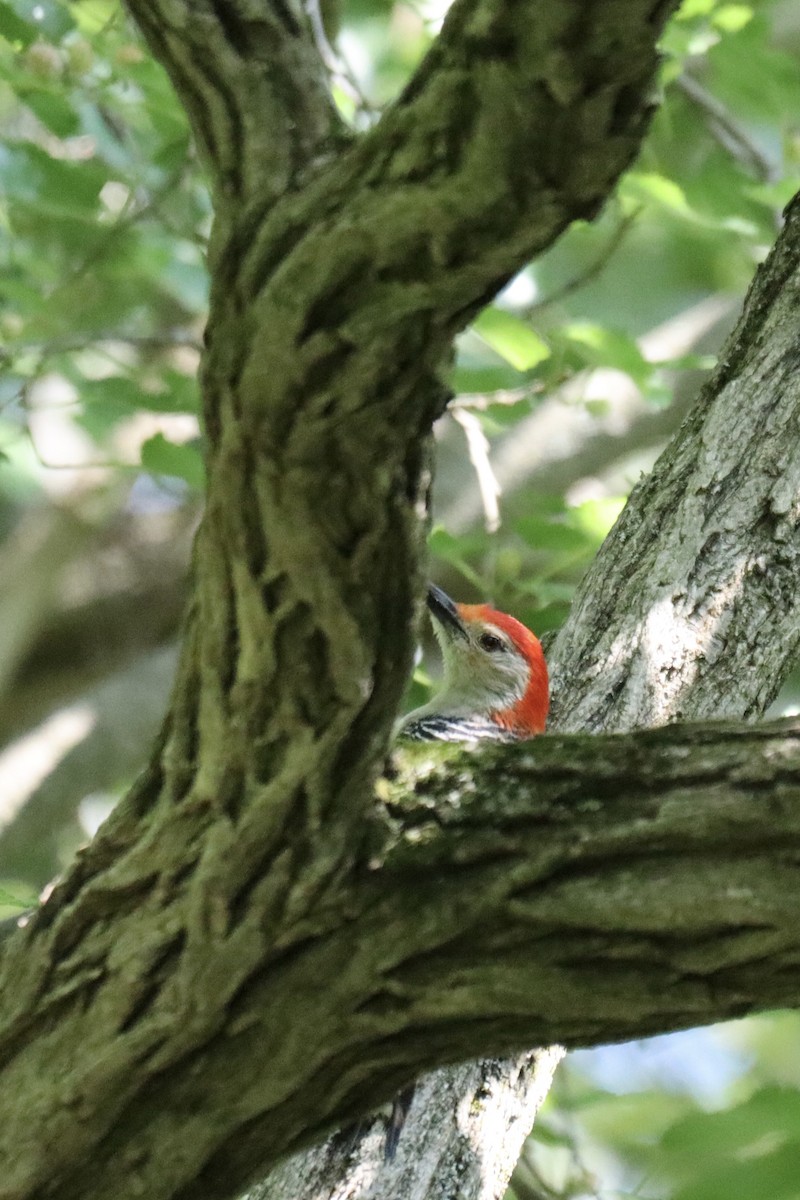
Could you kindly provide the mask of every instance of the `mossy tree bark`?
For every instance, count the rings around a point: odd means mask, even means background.
[[[760,735],[732,768],[730,736],[643,743],[639,775],[615,743],[554,743],[533,792],[506,790],[539,769],[524,756],[453,763],[420,778],[418,765],[376,803],[374,784],[414,643],[413,606],[419,592],[427,432],[446,399],[439,373],[455,332],[532,255],[574,218],[593,214],[631,157],[647,124],[655,38],[672,3],[456,0],[442,35],[407,89],[372,131],[356,141],[339,124],[299,9],[262,0],[132,0],[131,7],[192,115],[212,172],[217,214],[211,257],[212,301],[203,374],[210,488],[194,559],[194,585],[174,698],[148,770],[34,920],[4,946],[0,1010],[0,1155],[7,1200],[228,1197],[254,1174],[325,1131],[364,1112],[426,1066],[551,1038],[577,1043],[676,1027],[764,1004],[789,1002],[797,947],[784,916],[790,876],[741,874],[746,826],[749,852],[763,859],[797,853],[792,735]],[[797,441],[789,441],[799,409],[786,349],[774,362],[770,353],[790,327],[800,248],[796,215],[756,288],[734,354],[674,453],[676,482],[660,508],[660,484],[639,492],[630,521],[618,529],[608,587],[620,586],[663,536],[694,479],[706,494],[705,518],[732,489],[703,474],[710,423],[723,387],[755,370],[758,396],[736,393],[784,459],[785,472],[740,456],[732,464],[763,521],[754,529],[728,512],[714,546],[725,545],[743,567],[741,589],[729,591],[732,632],[746,597],[757,594],[763,639],[770,646],[770,682],[742,684],[756,711],[797,642],[785,599],[797,594]],[[613,665],[621,646],[591,646],[592,620],[579,602],[574,632],[581,656],[556,648],[556,680],[563,712],[578,673],[608,705],[603,656]],[[717,594],[715,571],[730,567],[727,556],[704,553],[693,569],[692,614]],[[693,912],[714,915],[683,939],[673,931],[684,881],[695,878]],[[618,909],[635,896],[618,872],[624,860],[643,891],[633,930]],[[744,880],[754,907],[720,902],[720,881]],[[775,971],[753,970],[755,940],[766,936]],[[695,820],[700,796],[722,796],[723,813]],[[552,959],[566,928],[578,929],[569,960]],[[715,986],[695,978],[709,946]],[[734,645],[715,642],[716,661],[734,662]],[[755,821],[752,796],[762,797],[771,822]],[[615,615],[604,602],[597,614],[609,634]],[[600,994],[592,954],[608,965]],[[686,802],[688,762],[700,789]],[[641,641],[652,665],[660,652],[656,640]],[[697,872],[698,855],[719,864]]]
[[[800,201],[794,200],[776,248],[756,276],[740,320],[689,417],[648,478],[639,485],[578,591],[569,619],[548,655],[553,683],[552,729],[625,730],[679,719],[752,718],[765,710],[798,650],[798,583],[800,572],[800,461],[795,451],[800,435],[800,378],[797,349],[800,326]],[[352,1200],[378,1200],[386,1194],[413,1200],[493,1200],[502,1193],[557,1061],[550,1050],[466,1065],[430,1076],[419,1089],[395,1160],[384,1162],[384,1123],[378,1119],[367,1127],[357,1148],[334,1137],[317,1152],[297,1156],[271,1175],[256,1200]]]

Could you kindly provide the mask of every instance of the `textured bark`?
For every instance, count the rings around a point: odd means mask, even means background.
[[[351,139],[332,101],[325,71],[315,47],[305,9],[297,0],[127,0],[128,6],[152,48],[154,56],[165,64],[191,121],[195,137],[213,177],[216,210],[226,212],[255,196],[262,205],[292,189],[314,160],[328,155]]]
[[[788,209],[786,227],[773,253],[758,272],[740,320],[694,409],[648,478],[640,484],[579,590],[570,617],[548,655],[555,699],[550,728],[610,731],[722,715],[751,718],[763,712],[799,651],[798,586],[800,579],[800,459],[800,373],[796,370],[800,324],[800,202]],[[536,1058],[526,1070],[515,1057],[506,1063],[507,1088],[496,1102],[485,1087],[498,1071],[495,1061],[445,1071],[416,1098],[409,1129],[391,1165],[384,1162],[385,1125],[380,1117],[367,1127],[357,1151],[350,1145],[345,1158],[335,1138],[319,1152],[307,1152],[274,1172],[252,1199],[292,1196],[292,1200],[379,1200],[382,1195],[412,1196],[430,1191],[459,1200],[494,1200],[502,1194],[534,1115],[540,1090]],[[477,1100],[503,1121],[505,1161],[488,1165],[484,1146],[471,1153],[471,1168],[454,1184],[449,1162],[466,1160],[464,1116]],[[434,1186],[429,1163],[434,1153],[442,1166]]]
[[[800,949],[798,863],[800,856],[800,733],[793,722],[768,726],[678,726],[628,736],[547,738],[532,745],[473,754],[444,748],[410,753],[396,781],[383,783],[364,856],[298,927],[284,911],[270,932],[278,942],[256,972],[243,973],[249,943],[268,936],[253,908],[234,928],[206,879],[207,929],[202,952],[191,952],[192,928],[176,929],[160,871],[162,925],[143,919],[99,962],[105,928],[96,929],[51,966],[47,1004],[29,1005],[30,970],[17,984],[20,1013],[12,1061],[7,1063],[3,1136],[12,1147],[3,1184],[7,1196],[105,1197],[226,1195],[258,1164],[385,1100],[426,1062],[456,1060],[481,1048],[498,1052],[527,1040],[582,1045],[634,1037],[797,1002]],[[79,1049],[63,1046],[64,1009],[78,1009]],[[153,875],[171,855],[171,847],[149,847]],[[99,1049],[96,1025],[112,1019],[116,1032]],[[217,1099],[211,1124],[199,1101],[210,1092]],[[34,1070],[49,1081],[36,1095],[29,1074]],[[39,1027],[35,1043],[25,1035],[33,1022]],[[154,1153],[163,1137],[170,1153]]]
[[[149,769],[35,919],[4,946],[0,1017],[0,1142],[5,1200],[223,1197],[279,1156],[367,1110],[428,1065],[559,1037],[574,1044],[670,1028],[786,1000],[797,979],[788,860],[796,853],[794,738],[768,735],[751,747],[760,771],[752,795],[742,784],[744,738],[651,742],[637,775],[634,744],[558,743],[513,761],[535,794],[513,791],[511,763],[488,758],[421,775],[407,807],[389,787],[390,823],[374,802],[373,783],[411,656],[413,596],[418,592],[425,431],[445,400],[438,376],[452,335],[510,274],[576,216],[593,213],[636,150],[646,122],[655,37],[670,4],[457,0],[438,43],[402,96],[370,133],[351,145],[338,128],[297,16],[253,0],[135,0],[132,7],[184,96],[215,176],[218,213],[203,388],[209,447],[209,499],[195,550],[195,587],[173,701]],[[752,343],[730,364],[730,379],[762,350],[769,312],[791,277],[767,270],[772,286],[750,310]],[[670,764],[681,780],[675,793],[664,790]],[[618,588],[630,561],[615,559]]]
[[[535,1117],[550,1088],[554,1072],[564,1053],[561,1047],[554,1046],[504,1059],[481,1060],[433,1071],[416,1085],[411,1107],[402,1130],[402,1140],[394,1157],[386,1160],[386,1112],[338,1132],[321,1145],[291,1157],[248,1194],[248,1200],[296,1200],[306,1196],[321,1200],[374,1200],[389,1197],[405,1200],[450,1200],[472,1197],[486,1200],[502,1191],[519,1154],[513,1150],[529,1133]]]
[[[686,422],[647,478],[641,481],[578,590],[571,617],[554,647],[554,719],[560,729],[623,729],[647,722],[718,716],[756,717],[768,706],[800,644],[798,581],[800,574],[800,292],[800,197],[787,208],[785,227],[748,293],[741,318]]]

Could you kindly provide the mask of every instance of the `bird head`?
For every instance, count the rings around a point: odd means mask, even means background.
[[[516,619],[485,604],[473,605],[457,604],[438,587],[430,584],[426,598],[436,636],[442,650],[444,675],[442,688],[433,700],[407,717],[400,730],[402,735],[421,739],[514,741],[532,737],[544,731],[549,704],[548,674],[541,646],[534,634]]]

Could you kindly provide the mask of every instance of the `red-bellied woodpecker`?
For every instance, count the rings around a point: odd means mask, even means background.
[[[427,603],[442,653],[444,676],[441,688],[431,701],[407,715],[401,722],[396,733],[401,740],[462,742],[479,741],[501,743],[520,741],[544,732],[549,705],[549,686],[547,669],[539,639],[518,620],[489,606],[456,604],[438,586],[428,585]],[[413,1084],[395,1098],[386,1134],[385,1158],[393,1159],[414,1092]]]
[[[430,702],[409,714],[399,725],[398,737],[418,740],[514,742],[543,733],[549,705],[548,674],[541,646],[534,634],[515,618],[484,605],[455,604],[438,586],[428,585],[427,602],[442,652],[444,675],[442,687]]]

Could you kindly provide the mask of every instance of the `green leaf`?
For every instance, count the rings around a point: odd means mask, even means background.
[[[435,525],[429,534],[428,541],[431,552],[442,557],[449,557],[453,555],[477,554],[486,550],[486,534],[480,531],[473,531],[456,536],[440,525]]]
[[[546,343],[522,320],[496,307],[490,307],[483,310],[473,325],[474,331],[497,353],[519,371],[529,370],[549,357],[550,350]]]
[[[166,370],[162,375],[156,387],[143,388],[136,380],[128,376],[112,376],[96,380],[83,380],[80,385],[81,398],[85,404],[101,406],[112,405],[118,410],[132,412],[140,410],[162,413],[190,413],[198,411],[198,400],[196,384],[194,380],[176,371]]]
[[[22,898],[18,895],[13,894],[5,888],[0,885],[0,906],[17,908],[23,910],[29,907],[32,902],[30,898]]]
[[[644,200],[652,201],[665,209],[685,218],[692,218],[694,215],[681,186],[674,180],[654,172],[632,172],[622,181],[621,190],[626,196],[633,196],[638,203]]]
[[[519,372],[503,366],[477,366],[459,363],[453,370],[451,376],[451,387],[456,394],[473,393],[484,394],[505,389],[511,389],[520,386]]]
[[[129,410],[134,411],[146,406],[142,403],[143,391],[131,378],[124,376],[110,376],[105,378],[84,380],[80,386],[81,397],[85,404],[112,404],[122,411]]]
[[[563,582],[550,580],[538,577],[518,585],[518,590],[523,594],[534,596],[536,600],[537,609],[544,609],[548,606],[560,603],[566,605],[572,600],[575,590],[575,582]]]
[[[38,38],[39,32],[33,24],[25,21],[21,18],[11,5],[2,0],[0,4],[0,35],[10,42],[27,46]]]
[[[83,0],[76,8],[75,17],[78,26],[85,35],[95,35],[102,32],[112,21],[117,16],[118,6],[114,0]]]
[[[551,598],[537,593],[537,605],[534,616],[529,617],[527,612],[520,613],[524,623],[531,627],[535,627],[536,632],[541,636],[544,632],[559,629],[564,623],[569,613],[569,607],[572,596],[566,601],[560,601],[556,598]]]
[[[482,532],[472,533],[455,537],[439,525],[431,531],[428,540],[429,548],[432,556],[440,559],[456,569],[479,591],[485,593],[485,580],[477,570],[467,561],[468,557],[476,557],[485,553],[488,541],[486,534]]]
[[[199,447],[191,443],[178,444],[168,441],[163,434],[158,433],[143,443],[141,450],[141,460],[144,468],[154,474],[176,477],[182,479],[194,489],[201,490],[205,484],[205,471]]]
[[[529,1136],[532,1141],[541,1143],[548,1146],[563,1147],[574,1151],[575,1143],[574,1136],[548,1125],[538,1117]]]
[[[711,12],[718,0],[684,0],[674,20],[683,21],[693,20],[700,16],[704,16]]]
[[[749,5],[739,4],[726,4],[714,11],[711,24],[727,33],[734,33],[744,28],[753,17],[753,10]]]
[[[26,215],[30,217],[32,207],[42,214],[77,216],[85,220],[94,216],[97,208],[97,199],[105,177],[93,163],[77,164],[54,159],[38,146],[28,142],[15,142],[0,146],[0,176],[3,190],[8,198],[25,206]]]
[[[650,1090],[621,1095],[607,1094],[599,1096],[595,1102],[590,1102],[582,1112],[583,1119],[593,1135],[615,1146],[633,1148],[644,1139],[652,1139],[664,1130],[672,1127],[686,1111],[687,1101],[683,1097],[655,1090]]]
[[[606,536],[616,521],[625,506],[626,497],[605,497],[587,501],[574,507],[571,511],[571,518],[575,523],[599,544]]]
[[[798,1200],[800,1189],[798,1166],[800,1162],[800,1140],[781,1145],[767,1135],[762,1142],[762,1154],[751,1142],[747,1149],[755,1155],[751,1159],[732,1147],[732,1156],[723,1164],[719,1164],[714,1170],[698,1165],[699,1178],[674,1193],[675,1200],[728,1200],[732,1197],[745,1197],[749,1200]]]
[[[591,322],[575,322],[564,327],[563,332],[571,342],[580,346],[587,352],[584,356],[591,365],[615,368],[627,374],[641,387],[645,386],[652,373],[652,366],[644,357],[634,339],[622,332]]]
[[[20,96],[39,121],[59,137],[67,137],[76,133],[80,126],[78,117],[72,106],[63,94],[55,90],[47,89],[31,89]]]
[[[771,209],[782,210],[789,202],[800,188],[800,176],[793,174],[781,180],[771,183],[755,184],[745,189],[746,194],[755,200],[766,205]]]
[[[547,521],[535,516],[526,516],[514,522],[514,528],[533,549],[553,551],[561,553],[593,552],[596,547],[596,540],[584,530],[561,521]]]
[[[771,1085],[760,1089],[745,1101],[729,1109],[710,1113],[696,1112],[675,1123],[662,1137],[662,1148],[680,1157],[701,1153],[708,1159],[716,1158],[725,1161],[737,1154],[741,1159],[761,1157],[788,1140],[800,1141],[800,1093],[793,1089]]]

